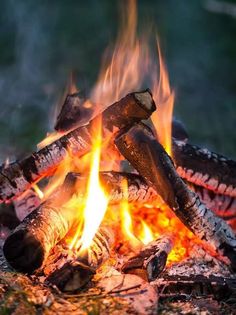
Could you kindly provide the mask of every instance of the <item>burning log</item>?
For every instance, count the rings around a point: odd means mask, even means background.
[[[81,95],[81,93],[77,92],[78,93],[69,94],[67,95],[57,119],[55,126],[55,130],[62,132],[69,131],[79,126],[82,126],[88,123],[91,119],[93,111],[91,107],[84,106],[86,105],[85,100]]]
[[[98,116],[87,125],[78,128],[63,136],[59,139],[23,160],[11,164],[6,168],[2,168],[0,171],[0,202],[8,201],[19,195],[31,187],[32,184],[53,173],[53,172],[65,157],[68,150],[78,157],[83,155],[90,151],[92,142],[92,135],[94,131],[94,120],[98,118]],[[99,117],[102,117],[102,127],[104,133],[111,132],[115,132],[116,130],[139,121],[150,118],[151,113],[156,109],[150,90],[132,93],[123,98],[106,109]]]
[[[42,265],[47,257],[50,251],[60,240],[64,238],[75,221],[75,212],[73,208],[68,208],[65,204],[72,196],[73,179],[67,177],[64,185],[53,194],[50,199],[43,204],[37,209],[30,213],[16,228],[13,232],[6,240],[3,249],[4,254],[9,264],[18,271],[27,273],[31,273]]]
[[[122,271],[126,273],[136,274],[149,281],[154,281],[158,276],[164,269],[166,264],[167,258],[173,246],[172,239],[168,236],[162,236],[162,237],[149,243],[149,244],[143,247],[139,253],[132,257],[127,260],[122,267]]]
[[[199,198],[194,192],[190,191],[186,185],[177,173],[170,158],[161,145],[156,140],[149,128],[144,125],[140,124],[130,128],[127,132],[124,131],[118,135],[115,141],[116,145],[125,158],[128,160],[157,192],[180,219],[191,231],[201,239],[209,243],[218,253],[227,257],[230,261],[233,268],[236,268],[236,238],[233,232],[226,222],[219,218],[201,202]]]
[[[223,156],[209,151],[209,150],[200,148],[183,142],[177,141],[173,141],[172,145],[173,153],[173,159],[175,163],[177,170],[178,174],[183,178],[193,183],[204,187],[215,192],[216,193],[228,195],[236,198],[236,162]]]
[[[55,285],[62,291],[68,292],[77,290],[85,285],[92,277],[101,264],[107,260],[110,256],[110,252],[115,242],[114,226],[110,225],[102,225],[96,233],[91,244],[88,249],[80,252],[76,249],[72,249],[72,253],[67,251],[65,256],[59,256],[59,259],[54,261],[47,269],[51,271],[47,279],[47,281]]]

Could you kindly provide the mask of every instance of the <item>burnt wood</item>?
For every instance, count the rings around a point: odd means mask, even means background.
[[[66,251],[64,256],[59,254],[59,259],[55,259],[49,267],[46,263],[46,268],[51,271],[47,277],[47,281],[55,285],[62,291],[71,292],[79,289],[85,285],[91,278],[99,267],[104,262],[110,257],[110,253],[115,241],[114,227],[111,225],[103,225],[97,231],[89,248],[82,252],[78,250],[72,248],[72,253]]]
[[[164,269],[166,264],[167,258],[173,246],[172,240],[170,236],[163,236],[153,241],[146,245],[135,255],[131,257],[123,264],[122,269],[123,272],[126,273],[136,274],[142,277],[146,280],[150,281],[154,281]]]
[[[215,192],[216,193],[228,195],[236,198],[236,161],[227,158],[222,155],[212,152],[207,149],[192,145],[191,144],[173,140],[172,144],[173,158],[178,174],[183,178],[193,183],[204,187]]]
[[[189,188],[195,192],[196,193],[197,193],[203,203],[209,208],[218,216],[223,218],[228,221],[228,218],[236,218],[236,198],[226,195],[221,194],[217,194],[212,191],[200,186],[189,183],[188,184]]]
[[[91,107],[86,106],[85,98],[82,96],[80,92],[76,92],[78,93],[69,94],[67,95],[63,104],[60,112],[57,118],[56,123],[54,128],[58,131],[63,132],[69,131],[76,128],[76,127],[81,126],[86,124],[91,120],[93,112],[93,108]]]
[[[26,190],[30,188],[32,184],[53,173],[59,164],[62,162],[66,155],[68,150],[73,154],[79,157],[90,151],[94,132],[96,132],[95,128],[94,121],[100,117],[102,118],[103,133],[107,136],[108,131],[112,133],[119,129],[132,124],[141,120],[148,119],[156,107],[150,91],[146,90],[147,91],[131,93],[126,96],[119,101],[110,106],[100,115],[94,118],[88,125],[77,128],[39,151],[24,159],[11,164],[7,167],[2,167],[0,170],[0,202],[8,201],[21,194]]]
[[[149,128],[142,124],[138,124],[130,128],[128,131],[124,130],[118,135],[115,141],[117,147],[121,153],[157,192],[185,225],[196,235],[201,239],[205,241],[215,249],[218,253],[227,257],[231,263],[232,267],[236,269],[236,238],[233,232],[226,222],[219,218],[201,202],[199,197],[193,192],[189,190],[187,186],[177,173],[171,159],[153,135]]]

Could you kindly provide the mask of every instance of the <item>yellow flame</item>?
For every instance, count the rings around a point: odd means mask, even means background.
[[[133,249],[140,247],[140,241],[134,234],[132,219],[131,215],[130,214],[129,204],[128,202],[128,185],[126,180],[124,180],[121,184],[122,192],[123,190],[123,195],[126,196],[127,198],[124,198],[123,199],[120,205],[121,213],[121,226],[123,235],[128,239]]]
[[[143,244],[147,245],[149,243],[154,240],[154,236],[151,229],[150,228],[143,220],[141,220],[142,228],[142,230],[140,234],[139,238]]]
[[[159,44],[157,44],[160,67],[160,72],[159,83],[156,77],[154,77],[153,82],[153,86],[152,90],[154,99],[158,107],[158,111],[154,112],[151,118],[157,133],[158,138],[160,142],[163,146],[169,155],[171,156],[172,152],[171,150],[172,146],[172,120],[174,101],[174,91],[170,87],[169,81],[168,72],[163,59]]]
[[[91,156],[91,168],[88,182],[86,203],[85,207],[83,211],[83,218],[84,226],[82,235],[80,239],[78,240],[79,233],[76,234],[71,244],[71,249],[72,247],[79,248],[80,246],[80,251],[83,251],[89,247],[93,239],[95,234],[99,227],[102,221],[106,211],[108,203],[108,199],[103,190],[99,180],[100,157],[101,151],[101,123],[99,127],[98,134],[94,138],[93,148]]]
[[[37,185],[38,184],[34,184],[32,187],[37,194],[40,199],[43,199],[44,198],[44,194]]]
[[[60,138],[64,135],[64,133],[58,132],[50,132],[52,133],[47,133],[46,137],[40,142],[37,145],[37,149],[39,150],[43,148],[48,145],[49,145]]]

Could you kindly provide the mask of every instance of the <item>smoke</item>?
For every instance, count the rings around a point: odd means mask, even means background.
[[[0,159],[4,159],[8,156],[13,156],[18,155],[30,149],[33,137],[37,139],[42,131],[46,130],[49,120],[47,116],[54,91],[54,86],[52,85],[52,77],[50,74],[50,47],[49,43],[53,32],[53,21],[55,21],[55,15],[50,18],[46,8],[41,5],[37,5],[37,1],[29,1],[7,0],[1,4],[1,20],[3,27],[0,37],[1,50],[5,50],[9,47],[10,52],[5,53],[11,56],[10,60],[0,60],[0,121],[1,127],[0,150]],[[41,118],[45,115],[45,125],[42,125]]]

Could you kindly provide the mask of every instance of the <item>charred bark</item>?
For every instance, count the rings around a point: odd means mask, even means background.
[[[205,149],[182,142],[178,141],[173,141],[172,145],[173,153],[173,159],[175,163],[178,174],[183,178],[197,185],[202,186],[217,193],[231,196],[236,198],[236,162],[221,155],[211,152],[207,149]]]
[[[140,250],[141,251],[127,260],[122,267],[122,272],[129,273],[138,275],[149,281],[154,281],[164,269],[166,264],[167,258],[173,246],[171,238],[168,236],[163,236],[158,239],[151,242]]]
[[[101,264],[107,260],[110,256],[110,252],[113,246],[115,241],[115,237],[114,230],[112,225],[108,226],[102,225],[96,233],[91,244],[87,250],[81,252],[75,249],[71,253],[67,251],[67,255],[61,257],[61,256],[52,263],[51,266],[47,266],[47,269],[50,268],[50,273],[47,278],[47,281],[55,285],[62,291],[66,291],[66,292],[78,290],[86,284],[87,284]]]
[[[116,130],[132,124],[141,120],[149,118],[151,114],[156,108],[150,91],[146,90],[147,91],[133,93],[129,94],[119,101],[109,107],[100,115],[93,120],[86,126],[80,127],[72,131],[39,151],[34,153],[30,156],[18,162],[10,164],[7,168],[3,167],[0,171],[0,202],[8,201],[19,195],[29,188],[32,184],[53,173],[56,168],[65,157],[68,150],[77,156],[81,156],[87,153],[91,148],[93,131],[94,133],[94,122],[98,117],[102,118],[103,133],[111,132],[115,132]]]
[[[197,185],[191,184],[189,184],[189,188],[192,190],[196,193],[197,193],[203,203],[209,208],[218,216],[226,220],[230,218],[236,218],[236,198],[226,195],[221,194],[217,194],[212,191]]]
[[[190,191],[186,185],[177,173],[170,158],[161,145],[156,140],[151,131],[142,124],[131,127],[128,131],[124,131],[118,135],[115,141],[116,145],[125,158],[129,161],[156,191],[187,227],[196,235],[201,239],[209,243],[218,253],[227,257],[230,261],[233,268],[236,268],[236,238],[233,232],[226,222],[219,218],[201,202],[199,198],[194,192]]]

